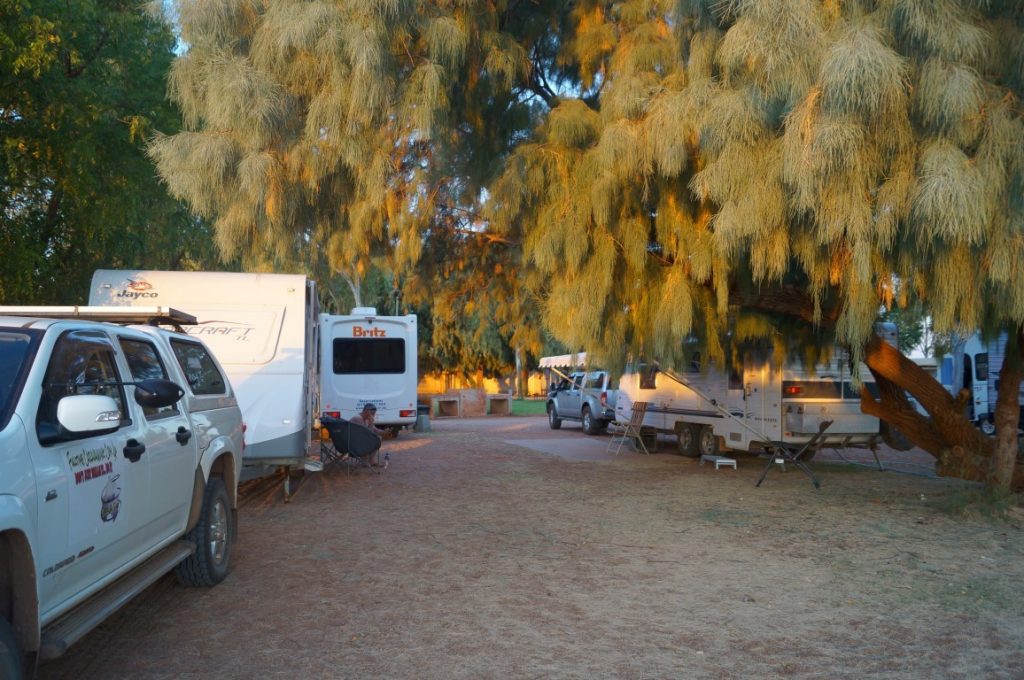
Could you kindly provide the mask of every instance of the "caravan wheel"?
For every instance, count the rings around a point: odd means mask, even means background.
[[[994,421],[991,417],[983,417],[979,423],[979,428],[984,435],[988,436],[994,436],[996,432]]]
[[[709,426],[703,426],[700,430],[698,443],[700,455],[719,455],[719,438],[714,434],[713,429]]]
[[[680,455],[690,457],[695,457],[699,455],[698,444],[699,433],[700,427],[685,423],[677,423],[676,427],[677,441],[677,451]]]

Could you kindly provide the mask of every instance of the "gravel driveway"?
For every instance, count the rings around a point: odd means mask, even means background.
[[[70,650],[66,657],[41,667],[41,678],[593,678],[1019,678],[1024,667],[1024,535],[1019,514],[1008,521],[953,517],[946,509],[967,484],[816,460],[812,465],[824,484],[817,492],[799,471],[772,470],[762,488],[753,487],[763,461],[741,456],[737,470],[719,469],[671,454],[606,453],[607,437],[586,437],[573,425],[551,432],[543,418],[493,418],[435,421],[432,434],[405,434],[390,443],[391,467],[384,475],[335,471],[303,476],[289,505],[282,502],[281,485],[266,479],[247,483],[233,570],[226,581],[212,590],[188,590],[166,577]],[[912,453],[903,469],[927,473]]]

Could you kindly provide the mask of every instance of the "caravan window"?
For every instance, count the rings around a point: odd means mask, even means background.
[[[792,380],[784,380],[783,385],[783,399],[842,399],[842,382],[838,381]]]
[[[977,381],[982,382],[986,382],[988,379],[988,352],[980,353],[975,356],[975,373]]]
[[[377,338],[361,339],[335,338],[333,342],[333,373],[339,375],[364,374],[404,374],[406,369],[405,358],[405,340],[400,338]]]
[[[657,365],[641,365],[640,370],[640,389],[656,389],[656,378],[658,371]]]

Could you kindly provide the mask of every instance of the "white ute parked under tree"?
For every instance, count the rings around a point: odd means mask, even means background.
[[[168,571],[175,570],[183,584],[211,587],[227,576],[237,523],[237,485],[243,454],[243,421],[231,385],[210,350],[197,338],[150,324],[187,325],[195,318],[170,308],[51,307],[0,307],[0,678],[19,678],[32,672],[35,662],[55,657]]]

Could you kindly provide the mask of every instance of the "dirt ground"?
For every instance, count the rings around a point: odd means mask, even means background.
[[[385,475],[337,470],[303,476],[289,505],[282,502],[282,486],[263,480],[247,483],[232,574],[212,590],[192,590],[164,578],[56,661],[40,667],[41,678],[593,678],[1024,678],[1024,529],[1019,515],[1009,520],[967,519],[948,513],[951,498],[969,485],[928,477],[927,455],[882,453],[883,463],[915,474],[876,471],[819,457],[811,464],[823,485],[817,492],[800,471],[773,469],[761,489],[753,486],[765,462],[741,456],[736,472],[670,454],[606,453],[608,437],[587,437],[572,423],[553,433],[542,418],[434,420],[434,431],[384,443],[392,462]]]

